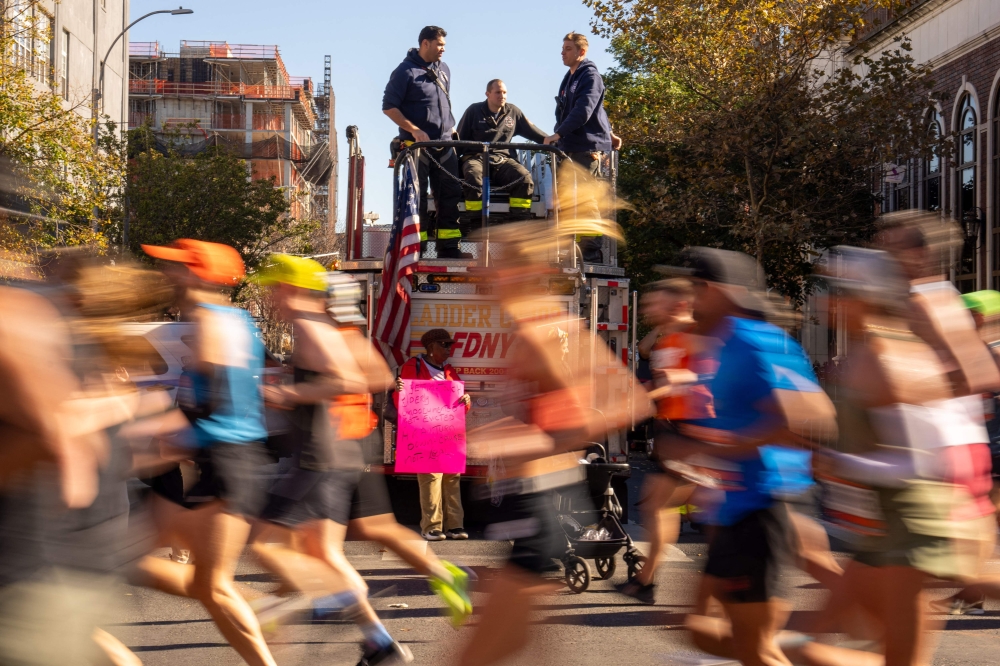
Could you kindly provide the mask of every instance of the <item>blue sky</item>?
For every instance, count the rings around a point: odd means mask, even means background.
[[[603,72],[613,64],[606,41],[591,34],[591,11],[578,0],[508,0],[498,3],[440,0],[427,4],[389,0],[326,1],[182,0],[196,12],[188,16],[157,15],[138,24],[131,32],[130,41],[160,41],[167,52],[177,52],[181,39],[224,41],[249,44],[277,44],[291,76],[311,76],[316,83],[322,83],[324,54],[333,56],[332,82],[336,97],[336,126],[342,154],[346,153],[345,128],[357,124],[367,162],[365,210],[377,212],[385,223],[391,219],[391,173],[388,167],[388,143],[398,130],[381,111],[381,97],[390,73],[415,43],[420,28],[428,24],[443,26],[448,32],[445,60],[453,72],[452,99],[457,122],[467,105],[484,99],[485,83],[493,77],[506,80],[510,102],[520,107],[531,121],[548,132],[554,125],[554,97],[565,70],[560,58],[562,35],[573,30],[589,35],[591,46],[589,56]],[[133,19],[149,11],[177,6],[172,1],[130,0]],[[343,220],[346,177],[341,177],[339,217]],[[346,174],[346,160],[341,161],[340,174]]]

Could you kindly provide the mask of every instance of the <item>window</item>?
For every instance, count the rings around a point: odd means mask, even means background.
[[[958,135],[956,179],[956,215],[959,221],[977,215],[977,191],[976,168],[978,133],[977,128],[977,119],[971,96],[967,94],[962,98],[958,113],[956,130]],[[975,290],[979,239],[968,240],[963,248],[957,272],[958,287],[963,293]]]
[[[52,48],[53,18],[39,10],[36,17],[36,33],[34,39],[34,68],[36,78],[51,86],[53,81],[52,74]]]
[[[37,80],[51,85],[51,43],[53,19],[39,7],[29,0],[12,0],[8,14],[10,23],[13,27],[13,54],[15,62]]]
[[[910,166],[908,161],[896,159],[896,173],[893,179],[900,181],[889,184],[890,190],[889,194],[891,198],[888,210],[895,211],[907,210],[911,208],[910,199],[910,181],[909,176]]]
[[[924,161],[923,202],[923,208],[930,211],[939,211],[941,206],[941,175],[942,165],[939,150],[936,146],[931,156]],[[934,142],[938,141],[942,135],[942,128],[939,114],[935,112],[931,115],[928,125],[928,133]]]
[[[69,99],[69,72],[70,58],[69,60],[70,35],[69,31],[64,29],[61,42],[61,56],[60,77],[60,87],[61,93],[64,99]]]

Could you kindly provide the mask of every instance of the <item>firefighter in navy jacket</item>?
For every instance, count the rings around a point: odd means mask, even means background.
[[[536,143],[541,143],[546,137],[545,133],[530,122],[519,108],[506,102],[507,90],[503,80],[493,79],[487,84],[485,101],[472,104],[467,108],[458,125],[459,140],[494,143],[512,141],[516,135]],[[505,186],[515,181],[519,181],[508,190],[511,218],[527,218],[530,210],[534,185],[530,172],[522,165],[511,151],[498,151],[490,156],[490,179],[492,187]],[[468,152],[460,157],[466,182],[481,188],[483,181],[483,162],[481,154]],[[467,211],[480,211],[482,207],[481,193],[470,187],[465,187],[465,202]]]
[[[555,144],[594,176],[599,176],[603,153],[621,148],[621,139],[612,132],[608,118],[603,106],[605,89],[602,78],[595,64],[586,57],[589,42],[583,34],[569,32],[564,39],[562,53],[563,63],[570,68],[560,86],[557,102],[555,132],[543,140],[547,144]],[[585,263],[603,263],[600,236],[590,236],[579,239]],[[594,218],[601,218],[600,211],[593,210]]]
[[[419,48],[409,50],[406,58],[393,72],[385,89],[382,106],[383,112],[400,128],[399,139],[409,142],[452,140],[455,123],[451,108],[450,93],[451,76],[449,68],[441,59],[445,49],[445,30],[436,26],[427,26],[421,30],[418,40]],[[418,168],[421,219],[424,223],[421,230],[421,241],[426,241],[436,225],[437,250],[438,258],[470,258],[459,251],[460,232],[458,224],[458,204],[463,193],[458,180],[460,172],[457,154],[453,148],[424,148]],[[432,224],[427,215],[427,202],[426,191],[429,180],[435,198],[436,206],[436,224]],[[431,161],[430,156],[440,164],[440,168]]]

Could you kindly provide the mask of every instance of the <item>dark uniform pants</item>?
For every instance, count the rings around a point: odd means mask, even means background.
[[[437,238],[437,250],[439,254],[443,250],[457,250],[461,234],[458,223],[459,215],[458,206],[462,196],[462,188],[456,179],[460,178],[459,161],[454,148],[443,149],[423,148],[418,166],[418,175],[420,192],[421,242],[431,238]],[[433,224],[428,220],[427,209],[427,190],[428,180],[435,199],[436,209],[436,220]],[[440,169],[428,159],[428,153],[440,164]],[[448,174],[454,175],[455,179],[449,178]]]
[[[526,214],[530,209],[534,186],[530,172],[516,160],[502,156],[500,161],[492,162],[490,171],[491,187],[504,186],[520,179],[518,183],[509,189],[510,212]],[[463,164],[464,181],[481,188],[483,181],[483,164],[481,154],[466,160]],[[480,193],[466,185],[464,191],[466,211],[482,211],[482,198]]]
[[[584,263],[601,264],[605,262],[602,251],[603,237],[599,235],[593,236],[580,235],[577,239],[583,256]],[[600,177],[600,169],[602,153],[597,151],[577,152],[567,154],[572,161],[583,166],[593,177]],[[576,217],[583,219],[588,218],[597,219],[602,217],[596,201],[592,200],[579,202],[576,211]]]

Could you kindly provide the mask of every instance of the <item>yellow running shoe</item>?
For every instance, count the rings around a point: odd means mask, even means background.
[[[472,604],[468,594],[469,574],[464,570],[446,561],[441,562],[452,576],[453,581],[449,583],[437,577],[431,577],[429,583],[432,590],[444,601],[452,626],[456,628],[460,627],[473,612]]]

